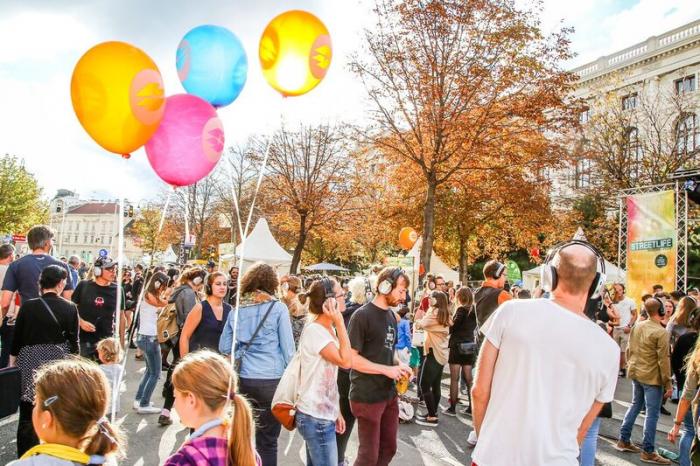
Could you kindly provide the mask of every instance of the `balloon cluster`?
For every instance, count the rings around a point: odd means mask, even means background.
[[[224,128],[216,110],[230,104],[242,93],[248,77],[248,59],[241,41],[229,30],[221,26],[203,25],[190,30],[181,41],[176,51],[176,65],[179,79],[187,93],[166,97],[160,71],[152,59],[140,49],[123,42],[107,42],[96,45],[85,53],[76,64],[71,81],[71,98],[75,113],[86,132],[106,150],[129,158],[131,153],[144,145],[150,165],[161,179],[175,187],[193,184],[205,177],[214,169],[222,154],[225,142]],[[330,34],[324,24],[312,14],[301,10],[291,10],[276,16],[265,28],[259,43],[259,58],[265,80],[284,97],[304,95],[318,85],[325,76],[332,58]]]

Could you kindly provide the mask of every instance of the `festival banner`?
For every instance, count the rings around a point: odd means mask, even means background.
[[[627,206],[628,227],[627,236],[627,295],[639,304],[643,295],[652,292],[653,285],[658,284],[662,285],[667,292],[676,289],[677,236],[676,221],[675,194],[672,190],[660,192],[628,196],[626,200]]]

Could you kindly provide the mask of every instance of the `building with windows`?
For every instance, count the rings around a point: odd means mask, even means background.
[[[119,204],[115,201],[92,201],[80,200],[75,193],[65,190],[59,190],[57,194],[50,202],[49,225],[55,233],[54,256],[67,256],[76,255],[87,263],[91,263],[98,257],[100,249],[106,249],[112,257],[117,257],[117,243],[119,224]],[[143,255],[139,240],[130,233],[133,220],[133,207],[131,207],[132,215],[124,219],[125,242],[124,254],[129,263],[133,263],[139,260]],[[127,215],[130,213],[127,207]]]
[[[675,157],[683,167],[695,166],[700,152],[700,93],[697,88],[700,77],[700,19],[586,64],[570,71],[579,77],[571,97],[583,103],[579,118],[581,129],[578,147],[584,149],[589,145],[597,143],[596,152],[605,154],[606,170],[617,164],[621,167],[620,176],[624,184],[633,187],[638,179],[640,184],[654,179],[659,167],[652,161],[662,156]],[[600,161],[583,156],[577,156],[576,165],[552,174],[554,202],[574,198],[595,187]]]

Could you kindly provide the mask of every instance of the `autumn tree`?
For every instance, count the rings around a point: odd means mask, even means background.
[[[698,167],[697,155],[700,148],[700,140],[697,135],[697,117],[694,112],[695,106],[694,97],[689,93],[659,88],[657,83],[645,83],[622,86],[616,85],[618,78],[613,77],[592,91],[593,96],[587,106],[585,113],[588,117],[574,137],[572,144],[579,162],[576,175],[580,179],[585,179],[582,188],[590,188],[602,195],[598,197],[608,209],[615,207],[617,191],[643,185],[659,184],[669,181],[670,175],[680,169]]]
[[[33,225],[44,223],[48,220],[48,208],[41,199],[42,191],[34,175],[25,168],[23,160],[7,154],[0,158],[0,213],[0,233],[13,234],[23,234]]]
[[[217,170],[194,184],[176,189],[171,201],[173,206],[171,217],[178,226],[179,231],[184,235],[185,230],[184,219],[187,218],[190,234],[196,235],[196,243],[193,250],[195,257],[201,257],[208,246],[214,246],[218,244],[219,234],[219,219],[215,210],[217,189]]]
[[[327,125],[302,126],[295,132],[284,127],[276,133],[269,142],[269,156],[266,175],[263,185],[261,209],[272,223],[292,234],[294,238],[294,248],[291,268],[292,274],[297,271],[305,245],[310,233],[322,225],[336,219],[345,212],[353,195],[354,181],[353,165],[344,145],[344,140],[338,129]],[[259,150],[257,154],[262,154],[264,150]]]
[[[132,230],[135,236],[139,239],[142,250],[149,254],[152,260],[155,253],[159,251],[163,251],[169,244],[178,240],[178,234],[176,229],[172,222],[166,219],[163,222],[163,228],[161,229],[162,206],[153,205],[149,205],[140,210],[139,214],[133,224]]]
[[[230,232],[231,242],[235,244],[241,240],[239,228],[239,224],[245,228],[255,192],[257,177],[259,170],[257,165],[255,140],[250,139],[245,144],[229,147],[220,164],[224,165],[219,169],[219,174],[216,185],[216,203],[215,210],[225,217],[230,226]],[[251,220],[252,226],[256,220],[254,216]]]
[[[376,26],[365,31],[365,51],[354,58],[351,66],[365,84],[372,106],[370,115],[375,125],[374,143],[383,150],[407,160],[418,168],[421,183],[425,185],[425,198],[423,202],[423,247],[420,261],[428,271],[434,236],[436,196],[439,187],[448,183],[458,172],[487,169],[513,163],[506,157],[486,163],[478,157],[484,146],[496,147],[500,141],[493,138],[509,137],[523,129],[529,131],[535,126],[539,131],[556,134],[566,116],[563,99],[571,77],[559,68],[559,63],[570,57],[567,31],[563,30],[546,37],[540,31],[535,12],[519,9],[512,0],[376,0]],[[513,128],[509,131],[488,132],[492,128]]]

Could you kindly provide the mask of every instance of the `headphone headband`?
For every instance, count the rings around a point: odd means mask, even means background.
[[[604,258],[601,252],[594,246],[586,241],[578,240],[570,240],[556,245],[550,250],[545,259],[541,272],[541,287],[547,291],[553,291],[557,287],[558,281],[557,267],[551,264],[552,260],[564,249],[573,245],[579,245],[585,247],[591,251],[597,259],[600,272],[596,269],[595,275],[588,292],[588,298],[599,298],[605,285],[606,277],[605,271],[606,271]]]

